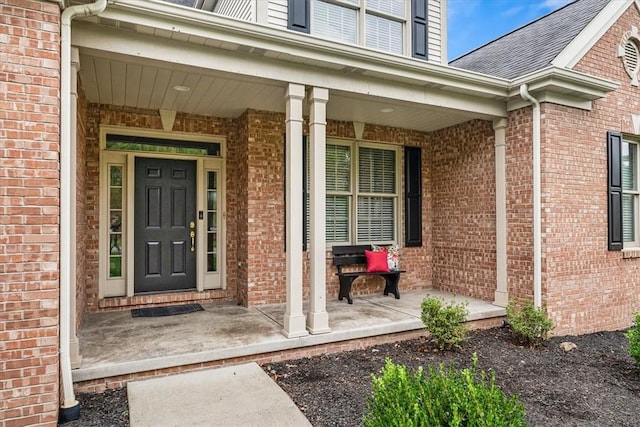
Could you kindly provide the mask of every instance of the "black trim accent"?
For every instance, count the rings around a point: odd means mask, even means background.
[[[607,135],[608,173],[608,249],[612,251],[617,251],[622,250],[623,246],[622,195],[622,137],[621,133],[609,131]]]
[[[303,207],[303,251],[308,251],[308,233],[307,220],[310,213],[308,211],[308,200],[309,196],[308,187],[309,183],[308,182],[307,172],[309,167],[308,160],[308,152],[309,148],[307,139],[307,135],[303,135],[302,161],[303,169],[303,193],[302,197]]]
[[[288,29],[306,33],[310,33],[310,0],[288,0]]]
[[[411,9],[412,54],[414,58],[426,60],[428,59],[428,0],[412,0]]]
[[[405,147],[404,158],[405,156],[405,246],[410,247],[417,247],[422,246],[422,179],[421,156],[421,148],[417,147]]]

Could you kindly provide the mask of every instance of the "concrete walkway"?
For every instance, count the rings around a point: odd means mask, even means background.
[[[127,383],[131,427],[215,426],[234,427],[248,426],[279,427],[303,427],[311,425],[287,394],[255,363],[244,364]]]

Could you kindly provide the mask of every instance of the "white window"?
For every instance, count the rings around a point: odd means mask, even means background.
[[[311,30],[312,34],[349,43],[364,45],[371,48],[394,53],[402,54],[404,50],[404,42],[406,23],[407,6],[405,0],[313,0]]]
[[[638,160],[638,143],[624,140],[622,144],[622,187],[623,191],[622,200],[623,232],[623,241],[625,247],[635,247],[640,246],[640,237],[638,234],[639,227],[638,226],[640,218],[638,217],[639,197],[640,193],[638,187],[639,175]]]
[[[340,244],[391,243],[397,241],[399,192],[398,177],[398,168],[399,152],[396,147],[358,142],[354,143],[347,143],[339,141],[329,141],[326,147],[326,241],[330,244]]]

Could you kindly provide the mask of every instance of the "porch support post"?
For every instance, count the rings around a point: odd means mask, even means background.
[[[328,89],[314,87],[309,92],[310,121],[309,125],[310,147],[310,226],[311,232],[309,245],[310,249],[310,303],[307,315],[307,329],[313,334],[330,333],[328,314],[326,310],[326,239],[325,235],[326,223],[325,217],[326,193],[325,178],[326,168],[325,164],[326,150],[326,104],[328,100]]]
[[[496,289],[493,303],[504,308],[508,305],[507,274],[507,225],[506,202],[506,132],[507,120],[503,118],[494,120],[493,127],[495,135],[495,168],[496,220]]]
[[[286,182],[285,186],[286,198],[286,285],[287,293],[283,332],[286,337],[291,338],[308,335],[305,325],[305,317],[303,313],[303,243],[302,234],[303,226],[302,189],[303,173],[302,169],[303,137],[303,101],[305,94],[305,86],[289,83],[285,97],[286,101]]]
[[[70,342],[69,355],[72,369],[79,368],[82,360],[80,353],[79,341],[77,337],[77,310],[76,305],[77,283],[77,193],[77,178],[73,177],[70,181],[71,193],[70,202],[70,238],[71,242],[70,263],[70,278],[71,288],[69,305],[70,309]],[[79,61],[79,52],[78,48],[71,47],[71,80],[70,93],[71,97],[70,108],[70,125],[71,131],[69,136],[71,152],[70,161],[71,174],[77,174],[77,103],[78,99],[77,82],[77,77],[80,66]]]

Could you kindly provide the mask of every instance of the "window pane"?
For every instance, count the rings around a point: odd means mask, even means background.
[[[327,196],[326,201],[326,242],[345,242],[349,241],[349,196]]]
[[[122,276],[122,272],[121,257],[110,257],[110,264],[109,277],[120,277]]]
[[[359,150],[359,191],[367,193],[382,193],[395,194],[396,190],[395,155],[395,151],[390,150],[361,147]]]
[[[358,242],[394,241],[394,198],[370,197],[359,197],[358,201],[357,222],[358,220],[357,231],[357,236]]]
[[[351,190],[350,175],[351,177],[351,149],[347,146],[326,144],[326,191],[343,191],[347,192]]]
[[[367,9],[375,10],[381,12],[400,17],[404,17],[405,13],[404,0],[367,0]]]
[[[637,144],[623,142],[622,147],[622,178],[623,190],[637,190],[637,184],[636,180],[637,172]]]
[[[366,46],[371,48],[393,53],[402,54],[403,50],[403,37],[402,24],[399,22],[380,17],[374,15],[366,14]]]
[[[209,171],[207,174],[207,222],[206,226],[207,234],[206,238],[207,242],[207,272],[215,272],[217,268],[217,237],[218,239],[217,229],[217,172],[213,171]]]
[[[356,44],[357,40],[357,15],[356,10],[335,4],[328,3],[321,0],[315,0],[314,4],[312,24],[312,34]]]
[[[111,166],[110,169],[110,185],[115,187],[119,187],[122,186],[122,167],[120,166]]]
[[[623,242],[631,242],[635,241],[635,226],[634,222],[635,214],[635,200],[637,196],[629,194],[623,194],[622,199],[623,232]]]

